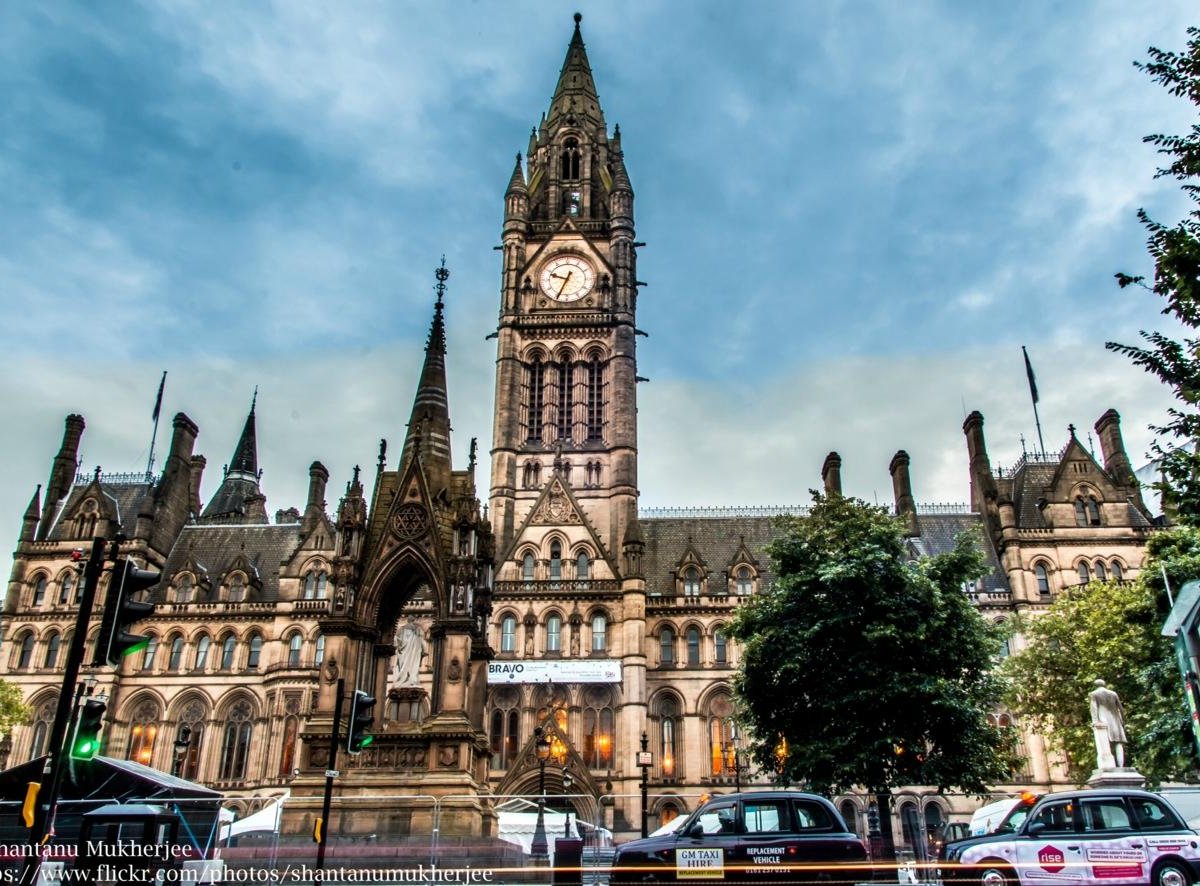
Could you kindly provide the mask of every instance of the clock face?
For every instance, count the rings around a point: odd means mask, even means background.
[[[595,274],[591,265],[583,258],[571,254],[553,259],[544,266],[540,274],[540,287],[546,295],[560,302],[574,302],[583,298],[591,292],[595,281]]]

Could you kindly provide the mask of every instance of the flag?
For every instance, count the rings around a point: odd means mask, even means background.
[[[160,416],[161,409],[167,372],[164,370],[157,394],[156,401],[152,415],[152,420],[157,422]]]
[[[1028,355],[1024,346],[1022,346],[1022,349],[1029,386],[1032,400],[1035,405],[1038,403],[1039,399],[1034,372],[1031,365]]]

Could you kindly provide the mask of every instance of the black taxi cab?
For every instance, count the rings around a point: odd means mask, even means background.
[[[751,883],[825,883],[848,884],[865,879],[867,852],[862,840],[849,831],[834,806],[825,797],[794,791],[756,791],[715,797],[699,808],[675,832],[624,843],[616,849],[610,881],[613,885],[652,882],[725,881]]]
[[[1094,789],[1047,794],[1039,799],[1018,827],[945,845],[939,865],[942,882],[986,886],[1060,886],[1065,882],[1080,884],[1150,884],[1154,886],[1192,886],[1200,874],[1200,835],[1190,829],[1172,806],[1157,794],[1131,789]]]

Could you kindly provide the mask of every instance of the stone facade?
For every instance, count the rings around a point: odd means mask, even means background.
[[[20,684],[35,716],[13,736],[12,764],[43,754],[80,589],[79,550],[121,528],[123,551],[163,575],[146,629],[152,644],[117,668],[85,668],[85,676],[109,698],[106,753],[181,774],[241,798],[287,788],[298,798],[284,828],[306,831],[318,806],[339,679],[377,697],[378,737],[370,751],[342,763],[343,829],[386,834],[429,831],[429,806],[403,799],[426,794],[444,799],[441,832],[486,835],[495,830],[491,794],[534,794],[540,777],[534,730],[542,727],[552,746],[545,779],[554,803],[627,836],[640,828],[640,771],[635,756],[644,733],[651,753],[651,826],[694,808],[700,795],[766,779],[739,766],[731,687],[739,651],[724,632],[738,602],[770,585],[773,577],[762,547],[772,538],[772,513],[760,509],[637,511],[637,295],[634,196],[618,130],[608,131],[577,22],[548,112],[517,162],[504,196],[494,432],[487,519],[475,492],[475,444],[466,470],[452,468],[442,295],[448,272],[437,270],[439,292],[403,450],[392,468],[382,445],[369,498],[357,467],[332,515],[326,505],[327,469],[313,462],[306,507],[268,514],[259,482],[254,408],[216,492],[202,505],[205,458],[193,452],[198,428],[181,413],[161,476],[76,476],[85,421],[70,415],[43,495],[39,487],[26,512],[5,600],[0,674]],[[1117,414],[1109,409],[1096,425],[1103,456],[1098,461],[1073,435],[1056,454],[1028,454],[1011,470],[990,465],[978,412],[964,423],[972,498],[968,506],[918,507],[912,498],[909,455],[898,451],[890,465],[897,513],[905,518],[914,555],[945,551],[961,531],[977,529],[994,571],[967,592],[990,620],[1040,612],[1062,588],[1096,577],[1133,578],[1152,525],[1123,449]],[[898,794],[896,806],[931,826],[975,805],[916,788]],[[1026,734],[1027,767],[998,791],[1063,782],[1040,737]],[[530,663],[567,676],[550,682],[488,682],[489,662],[502,667]],[[621,682],[577,682],[570,664],[615,665]],[[841,459],[832,452],[820,470],[826,491],[839,494]],[[860,832],[866,824],[862,797],[837,798]]]

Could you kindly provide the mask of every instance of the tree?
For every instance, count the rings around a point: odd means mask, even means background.
[[[963,536],[951,552],[914,561],[910,558],[901,521],[860,500],[815,494],[809,515],[779,519],[780,536],[767,547],[778,577],[773,586],[738,609],[729,633],[744,646],[735,685],[741,717],[751,738],[751,755],[761,767],[776,769],[782,782],[803,782],[816,791],[834,793],[862,786],[877,795],[886,851],[890,854],[890,790],[898,785],[917,784],[985,793],[987,784],[1008,779],[1011,771],[1012,734],[988,724],[986,717],[999,701],[1001,686],[991,673],[1001,642],[1000,631],[983,620],[964,592],[964,585],[988,571],[975,540]],[[777,761],[775,750],[786,739],[786,756]]]
[[[28,719],[30,711],[23,701],[21,690],[13,683],[0,679],[0,736],[10,736],[14,726],[24,723]]]
[[[1188,336],[1179,342],[1160,332],[1140,331],[1144,347],[1108,342],[1105,347],[1123,354],[1168,385],[1183,406],[1169,410],[1167,422],[1151,430],[1175,438],[1175,445],[1154,443],[1154,452],[1160,461],[1163,480],[1157,486],[1181,522],[1200,526],[1200,454],[1193,445],[1200,435],[1200,339]],[[1148,231],[1148,249],[1155,266],[1153,286],[1147,286],[1142,277],[1119,273],[1115,277],[1122,288],[1136,283],[1166,300],[1163,314],[1172,315],[1188,330],[1200,329],[1200,124],[1194,124],[1187,135],[1152,134],[1143,138],[1169,160],[1168,164],[1157,171],[1156,177],[1173,177],[1196,206],[1174,227],[1153,221],[1143,208],[1137,216]],[[1187,51],[1181,54],[1149,48],[1150,61],[1134,63],[1172,93],[1200,106],[1200,28],[1189,28]]]
[[[1166,609],[1161,567],[1165,568],[1174,588],[1200,573],[1200,531],[1182,527],[1150,537],[1146,561],[1137,579],[1126,583],[1095,581],[1067,589],[1052,603],[1048,611],[1022,625],[1027,646],[1007,659],[1002,670],[1011,707],[1047,736],[1051,747],[1064,753],[1072,779],[1081,784],[1094,768],[1096,759],[1088,699],[1095,678],[1104,679],[1122,698],[1128,733],[1127,761],[1154,782],[1186,778],[1196,771],[1187,707],[1170,639],[1159,635]]]

